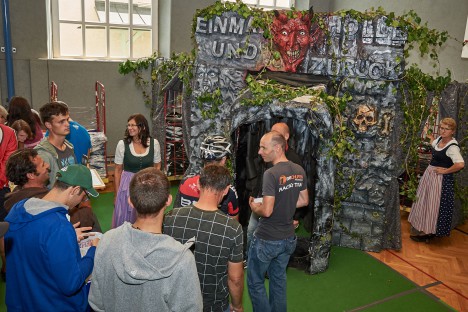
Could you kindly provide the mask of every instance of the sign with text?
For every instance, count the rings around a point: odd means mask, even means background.
[[[261,67],[263,56],[262,51],[265,51],[265,40],[262,33],[251,27],[252,17],[246,18],[240,17],[236,12],[227,12],[220,16],[216,16],[206,21],[203,17],[197,17],[195,36],[198,48],[198,61],[221,66],[227,66],[233,68],[254,70]]]

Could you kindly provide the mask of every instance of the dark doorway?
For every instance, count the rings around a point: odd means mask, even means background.
[[[307,231],[311,232],[312,227],[316,173],[318,140],[314,131],[307,121],[279,116],[274,116],[269,119],[262,119],[256,122],[249,124],[243,124],[234,131],[232,135],[232,140],[234,144],[235,163],[232,165],[236,169],[235,176],[236,189],[238,193],[240,210],[239,217],[239,222],[246,228],[250,217],[250,208],[248,204],[249,196],[257,197],[261,197],[262,181],[263,173],[268,167],[258,155],[259,143],[262,136],[269,131],[274,124],[280,122],[287,123],[290,130],[290,137],[288,141],[288,148],[295,150],[301,159],[303,168],[305,169],[307,176],[310,201],[308,208],[298,209],[296,217],[302,220]]]

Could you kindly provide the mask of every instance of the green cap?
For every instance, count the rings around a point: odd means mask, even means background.
[[[94,197],[99,196],[99,193],[93,188],[92,177],[90,170],[86,166],[79,164],[74,164],[63,168],[59,171],[58,171],[56,176],[58,180],[72,186],[79,186],[85,189],[88,194]]]

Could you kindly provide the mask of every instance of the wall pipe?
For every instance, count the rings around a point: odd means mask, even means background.
[[[8,101],[15,95],[14,81],[13,64],[12,52],[11,35],[10,27],[9,10],[9,0],[2,0],[2,9],[3,25],[3,29],[5,49],[6,76],[7,77]]]

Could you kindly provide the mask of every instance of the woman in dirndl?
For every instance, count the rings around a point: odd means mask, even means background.
[[[130,182],[134,174],[143,169],[153,166],[157,169],[161,169],[161,159],[160,146],[158,141],[150,136],[148,123],[145,117],[140,114],[130,115],[127,121],[127,126],[124,139],[118,142],[115,155],[114,188],[115,186],[115,205],[112,222],[112,229],[121,225],[126,221],[132,223],[136,221],[136,211],[128,204]]]
[[[440,135],[436,140],[433,135],[428,135],[431,141],[432,149],[432,158],[419,183],[417,194],[417,198],[414,202],[411,209],[408,220],[412,225],[410,238],[415,241],[420,242],[428,242],[431,238],[449,236],[452,228],[452,219],[454,207],[454,178],[453,173],[457,172],[464,168],[464,161],[462,157],[458,143],[453,137],[456,127],[456,123],[454,119],[450,118],[443,118],[440,123]]]

